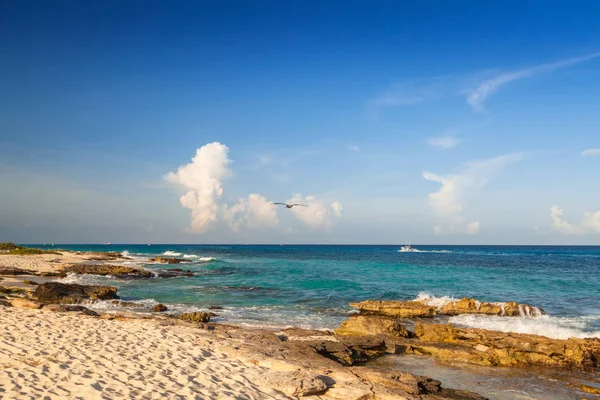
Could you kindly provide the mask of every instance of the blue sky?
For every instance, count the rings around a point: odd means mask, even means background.
[[[316,1],[200,2],[128,1],[81,2],[3,1],[0,10],[0,241],[71,243],[94,242],[155,243],[405,243],[542,244],[598,244],[600,235],[600,91],[600,27],[595,20],[600,8],[597,2],[578,2],[578,7],[558,2],[478,2]],[[269,202],[291,200],[310,203],[306,209],[274,209]]]

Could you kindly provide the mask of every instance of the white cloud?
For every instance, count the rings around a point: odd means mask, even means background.
[[[482,111],[484,102],[487,98],[501,87],[509,83],[520,79],[534,76],[542,73],[549,72],[599,57],[600,53],[594,53],[585,56],[562,60],[516,71],[503,73],[493,78],[481,83],[474,89],[468,92],[467,101],[475,111]]]
[[[445,135],[437,137],[432,137],[427,139],[427,143],[432,147],[435,147],[443,149],[448,149],[456,147],[460,143],[459,139],[451,135]]]
[[[224,218],[228,223],[230,228],[234,231],[239,231],[242,229],[249,229],[272,228],[278,226],[277,210],[275,205],[260,194],[250,194],[247,199],[245,198],[240,199],[238,203],[230,208],[226,206],[223,207],[223,212]]]
[[[342,204],[336,201],[332,203],[329,207],[313,196],[309,196],[303,197],[299,192],[285,203],[291,204],[289,203],[307,204],[307,207],[294,207],[290,209],[293,215],[311,228],[327,228],[331,226],[333,217],[341,217],[343,209]]]
[[[600,233],[600,210],[595,212],[586,212],[583,217],[580,223],[576,225],[570,223],[562,218],[565,210],[555,205],[550,208],[550,217],[552,220],[552,224],[555,229],[560,232],[566,234]]]
[[[473,222],[463,225],[463,211],[467,202],[476,195],[478,191],[484,187],[492,177],[505,167],[520,160],[524,156],[519,153],[513,153],[478,162],[467,163],[462,172],[443,176],[437,175],[426,171],[422,173],[425,179],[437,182],[442,185],[439,190],[428,195],[430,204],[444,224],[434,227],[434,233],[439,234],[446,231],[473,234],[477,234],[480,227],[479,222]]]
[[[331,207],[335,216],[338,217],[338,218],[342,216],[343,212],[343,208],[342,204],[338,201],[333,201],[335,202],[331,203]]]
[[[187,191],[179,200],[183,207],[190,209],[192,218],[190,228],[192,232],[204,232],[217,220],[219,211],[218,202],[223,192],[221,184],[222,180],[230,175],[229,165],[231,162],[228,157],[229,148],[221,143],[214,142],[197,149],[196,154],[189,164],[180,166],[176,172],[171,172],[164,176],[167,181]]]
[[[597,149],[589,149],[582,151],[581,155],[584,156],[589,157],[593,157],[600,156],[600,148],[595,148]]]

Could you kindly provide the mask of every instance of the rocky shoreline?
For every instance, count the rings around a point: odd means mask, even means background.
[[[120,302],[116,287],[92,286],[54,282],[35,283],[28,288],[5,285],[0,280],[0,307],[68,313],[107,321],[112,320],[153,323],[162,326],[181,326],[197,330],[199,335],[208,335],[218,341],[218,346],[244,362],[269,370],[267,381],[284,382],[270,388],[293,398],[300,396],[316,396],[321,399],[481,399],[485,397],[470,392],[444,388],[438,380],[405,372],[373,370],[364,365],[370,360],[389,354],[433,357],[443,362],[523,368],[538,367],[583,371],[597,375],[600,364],[600,339],[576,339],[560,340],[539,336],[460,327],[438,323],[433,317],[466,314],[494,315],[512,317],[543,315],[544,311],[531,305],[512,303],[489,303],[467,298],[436,305],[425,301],[386,301],[372,300],[349,304],[358,310],[332,332],[300,329],[286,329],[279,332],[238,327],[210,322],[213,312],[199,312],[176,315],[162,314],[168,308],[156,306],[151,317],[123,313],[101,315],[81,305],[104,299]],[[56,263],[53,271],[28,270],[17,267],[0,267],[0,277],[63,276],[68,273],[110,276],[127,279],[180,276],[191,272],[179,269],[161,275],[139,268],[95,262],[114,262],[123,259],[119,254],[88,254],[77,264]],[[600,394],[600,390],[593,386],[579,386],[582,393]],[[173,264],[175,259],[158,259],[152,261]]]

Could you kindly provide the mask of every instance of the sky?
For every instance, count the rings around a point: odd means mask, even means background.
[[[268,243],[387,244],[600,244],[600,26],[597,22],[600,4],[594,1],[566,2],[516,1],[254,1],[57,1],[3,0],[0,9],[0,240],[26,243]],[[291,202],[309,205],[286,209],[271,202]]]

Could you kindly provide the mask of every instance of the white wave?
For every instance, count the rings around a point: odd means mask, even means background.
[[[415,301],[420,301],[427,305],[435,307],[439,309],[447,304],[452,303],[457,301],[459,299],[449,296],[445,296],[439,297],[433,296],[428,293],[424,292],[420,292],[415,299]]]
[[[125,250],[126,251],[121,252],[121,256],[125,257],[129,257],[131,256],[129,251]]]
[[[161,253],[166,256],[170,256],[174,257],[181,256],[182,254],[181,252],[167,251],[163,252],[165,253]]]
[[[202,262],[206,262],[215,260],[215,258],[213,257],[203,257],[193,254],[184,254],[181,256],[185,259],[189,259]]]
[[[106,285],[106,280],[112,280],[117,279],[110,275],[103,276],[99,275],[84,274],[80,274],[68,273],[65,277],[52,280],[56,282],[68,284],[93,285]]]
[[[540,335],[556,339],[581,338],[600,338],[600,331],[586,331],[587,324],[590,322],[600,320],[600,315],[573,317],[555,317],[544,315],[533,317],[511,317],[487,316],[468,314],[461,314],[463,315],[454,316],[449,319],[450,323],[460,326],[506,332]]]

